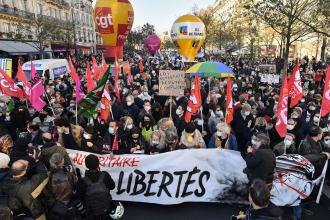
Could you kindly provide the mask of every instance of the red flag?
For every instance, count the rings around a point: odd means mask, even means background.
[[[328,65],[326,76],[324,88],[322,101],[321,108],[321,116],[323,117],[327,115],[330,111],[330,65]]]
[[[101,72],[102,76],[101,75],[100,79],[107,70],[108,68],[108,66],[105,60],[104,55],[102,52],[102,74]]]
[[[72,62],[71,58],[69,56],[68,63],[71,74],[71,81],[74,82],[75,82],[75,81],[78,76],[77,72],[76,71]]]
[[[142,61],[142,58],[139,63],[139,67],[140,73],[142,73],[144,68]]]
[[[87,61],[86,68],[86,75],[87,87],[87,91],[88,93],[92,91],[95,87],[95,83],[92,77],[89,63]]]
[[[300,100],[303,96],[302,86],[300,73],[299,68],[300,68],[300,64],[296,64],[296,65],[294,68],[288,83],[289,95],[290,98],[291,96],[290,108],[292,108],[299,103]]]
[[[277,121],[275,127],[278,133],[282,138],[285,137],[285,136],[287,132],[287,122],[288,102],[288,90],[287,75],[285,74],[283,81],[278,104],[277,111]]]
[[[31,79],[31,102],[32,106],[35,110],[39,112],[46,104],[44,100],[40,97],[45,93],[44,87],[41,80],[38,75],[34,65],[32,61],[31,62],[31,69],[30,73]]]
[[[191,116],[192,114],[196,114],[199,108],[201,107],[202,103],[201,95],[200,90],[198,73],[196,73],[194,83],[192,87],[191,92],[190,98],[188,102],[187,110],[185,115],[185,119],[186,123],[189,123],[191,120]]]
[[[100,117],[105,121],[107,121],[109,117],[110,111],[110,106],[112,103],[112,102],[109,91],[108,87],[106,84],[100,103]]]
[[[68,60],[69,66],[69,67],[71,74],[71,81],[75,82],[76,86],[76,102],[80,101],[84,96],[85,95],[82,88],[81,87],[81,83],[80,78],[75,69],[72,62],[71,58],[69,56],[69,62]]]
[[[128,83],[126,84],[131,85],[133,82],[133,78],[131,72],[130,64],[127,62],[123,65],[123,70],[124,74],[128,74],[128,78],[126,79],[128,79]]]
[[[7,74],[1,67],[0,69],[0,89],[3,94],[6,94],[10,96],[16,97],[20,99],[23,98],[23,92],[15,83]]]
[[[233,106],[232,91],[231,77],[229,76],[228,75],[227,86],[227,90],[226,107],[226,123],[229,124],[230,124],[233,119],[234,110]]]
[[[24,94],[29,101],[31,102],[31,87],[23,70],[22,71],[22,67],[20,63],[20,59],[18,62],[18,71],[16,77],[18,80],[22,82],[23,86],[23,90]]]
[[[119,70],[119,66],[117,58],[117,55],[115,55],[114,71],[114,88],[116,96],[119,102],[121,101],[120,95],[118,87]]]
[[[95,80],[99,80],[100,74],[100,70],[98,66],[97,62],[94,56],[92,56],[92,66],[94,73],[94,78]]]

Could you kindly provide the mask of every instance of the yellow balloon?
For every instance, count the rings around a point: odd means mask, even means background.
[[[178,18],[174,23],[171,30],[171,37],[178,50],[181,55],[186,57],[190,61],[194,61],[194,59],[205,40],[206,36],[205,26],[201,19],[196,16],[192,15],[185,15]]]
[[[106,46],[123,46],[130,31],[132,27],[134,19],[134,13],[133,8],[129,0],[98,0],[95,5],[94,12],[94,17],[96,25],[100,33],[103,40],[103,44]]]

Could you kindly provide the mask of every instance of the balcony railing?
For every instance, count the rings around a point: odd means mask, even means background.
[[[0,5],[0,13],[9,15],[13,16],[27,19],[31,20],[35,18],[34,13],[29,12],[21,10],[16,8],[12,8],[7,5]]]
[[[63,0],[48,0],[54,2],[55,3],[63,6],[67,8],[70,8],[70,5],[67,1]]]
[[[66,28],[71,28],[73,27],[73,23],[71,22],[66,20],[62,20],[57,18],[45,15],[37,15],[38,19],[54,24],[54,25],[59,26]]]

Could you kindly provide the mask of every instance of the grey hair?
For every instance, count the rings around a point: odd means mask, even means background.
[[[155,132],[154,130],[150,136],[149,143],[151,147],[152,145],[152,140],[154,136],[158,136],[159,138],[159,144],[157,148],[160,149],[164,149],[165,147],[165,143],[166,145],[165,140],[166,142],[165,133],[163,131],[159,130],[155,130]]]
[[[178,139],[178,135],[176,131],[171,129],[169,129],[165,131],[166,141],[166,142],[170,142],[176,139]]]
[[[64,163],[64,157],[59,153],[54,153],[51,157],[49,161],[51,168],[55,168],[54,169],[63,167]]]

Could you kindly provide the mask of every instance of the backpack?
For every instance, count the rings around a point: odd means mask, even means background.
[[[104,178],[105,174],[102,172],[97,182],[93,182],[87,177],[83,178],[87,186],[87,189],[85,195],[85,201],[86,209],[87,213],[93,216],[105,215],[109,213],[111,208],[111,203],[112,199],[108,189],[104,183]]]

